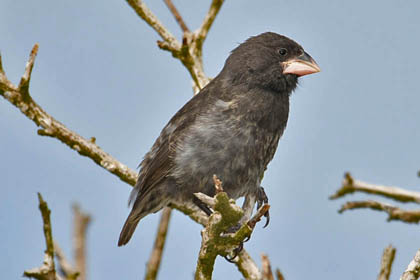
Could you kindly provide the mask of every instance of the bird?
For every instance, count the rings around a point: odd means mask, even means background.
[[[198,192],[213,196],[215,192],[213,177],[214,173],[223,183],[223,190],[233,199],[244,197],[244,220],[250,217],[256,204],[267,203],[267,198],[261,185],[261,181],[269,163],[273,158],[280,138],[286,128],[289,112],[289,97],[297,86],[299,77],[319,72],[320,68],[315,61],[299,44],[285,36],[272,32],[266,32],[251,37],[234,49],[226,60],[221,72],[194,96],[171,118],[141,162],[138,179],[130,195],[129,204],[132,208],[119,236],[118,247],[127,244],[131,238],[140,220],[149,214],[155,213],[174,202],[196,206],[209,215],[213,212],[193,195]]]

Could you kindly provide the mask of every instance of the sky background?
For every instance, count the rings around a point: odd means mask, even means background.
[[[371,198],[357,194],[338,201],[329,201],[327,197],[340,187],[344,172],[349,171],[358,179],[380,184],[399,186],[419,191],[420,181],[416,174],[420,167],[420,95],[419,18],[420,2],[416,0],[336,1],[271,0],[261,1],[225,1],[204,45],[204,69],[213,78],[220,71],[230,51],[249,37],[267,31],[283,34],[299,42],[323,69],[321,73],[304,77],[292,97],[289,123],[263,181],[271,206],[271,224],[265,229],[259,224],[246,248],[259,265],[261,252],[269,255],[273,267],[279,267],[287,279],[376,279],[383,249],[391,242],[398,250],[390,278],[398,279],[420,246],[420,226],[386,221],[386,214],[367,210],[357,210],[340,215],[336,212],[344,201]],[[36,102],[57,119],[86,138],[96,137],[98,145],[131,168],[135,168],[172,115],[192,97],[191,79],[181,63],[156,47],[158,35],[137,16],[125,1],[50,1],[25,1],[1,0],[0,49],[6,74],[15,84],[21,78],[31,47],[38,42],[40,46],[32,77],[30,91]],[[0,268],[3,279],[19,279],[24,270],[39,266],[43,260],[44,240],[36,193],[40,191],[52,210],[53,236],[71,257],[72,203],[77,201],[93,218],[88,235],[88,279],[142,279],[155,235],[159,215],[150,215],[142,220],[130,243],[121,249],[116,246],[119,233],[129,211],[127,201],[131,187],[55,139],[37,136],[36,126],[7,101],[0,98],[0,188],[2,195],[0,205]],[[176,211],[171,221],[167,243],[159,276],[160,279],[192,279],[200,243],[200,226]],[[174,1],[191,30],[199,27],[211,1]],[[181,32],[162,1],[145,1],[177,38],[181,38]],[[232,264],[218,257],[213,279],[240,279],[241,275]]]

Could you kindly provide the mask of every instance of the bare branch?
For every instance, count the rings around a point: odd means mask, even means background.
[[[178,41],[160,21],[146,5],[142,0],[127,0],[127,3],[134,9],[138,16],[139,16],[155,30],[168,45],[169,50],[178,52],[181,48],[181,44]]]
[[[81,280],[85,280],[86,278],[86,234],[88,226],[90,223],[91,219],[90,215],[82,212],[77,204],[73,204],[74,223],[73,240],[74,252],[75,266],[76,270],[80,273],[79,278]]]
[[[263,254],[261,255],[262,263],[262,279],[265,280],[274,280],[274,277],[272,271],[270,262],[267,255]]]
[[[276,269],[276,274],[277,280],[285,280],[284,276],[283,275],[279,269]]]
[[[52,233],[52,229],[51,225],[50,216],[51,211],[49,209],[47,203],[43,199],[40,193],[38,193],[39,204],[39,208],[42,216],[43,222],[43,229],[45,238],[46,246],[45,254],[43,263],[40,267],[25,271],[24,274],[25,277],[38,279],[43,280],[56,280],[57,278],[54,261],[54,247]]]
[[[419,223],[420,219],[420,210],[403,210],[397,207],[393,206],[389,204],[382,203],[375,201],[370,200],[366,201],[354,201],[345,203],[338,212],[342,213],[347,210],[357,209],[364,208],[369,208],[375,210],[382,211],[388,213],[388,221],[399,220],[408,223]]]
[[[38,51],[39,45],[37,44],[35,44],[30,54],[30,57],[26,65],[24,74],[21,79],[18,88],[18,90],[27,94],[29,94],[29,85],[32,71],[36,56]]]
[[[212,25],[221,7],[224,2],[224,0],[213,0],[211,4],[210,8],[200,28],[196,31],[197,36],[197,41],[199,41],[199,45],[203,44],[207,36],[208,32]]]
[[[391,272],[392,266],[394,259],[396,251],[396,249],[391,245],[389,245],[389,246],[385,248],[382,256],[381,263],[381,268],[377,279],[380,280],[389,280],[389,279]]]
[[[247,223],[249,227],[253,229],[255,227],[256,223],[258,223],[265,214],[269,211],[270,206],[269,204],[265,204],[261,206],[254,215]]]
[[[184,21],[182,17],[174,5],[171,0],[164,0],[165,3],[171,12],[174,16],[177,22],[180,26],[183,32],[190,32],[189,28],[187,26]]]
[[[407,268],[400,278],[400,280],[415,280],[419,278],[420,276],[420,250],[418,250],[414,258],[409,264]]]
[[[420,192],[410,191],[401,188],[395,187],[376,185],[371,184],[360,181],[354,180],[350,174],[346,173],[343,181],[342,186],[335,194],[330,196],[330,199],[336,199],[344,196],[350,193],[361,192],[383,196],[397,201],[404,202],[411,202],[420,203]]]
[[[54,242],[54,248],[57,259],[60,269],[60,271],[64,276],[67,280],[76,280],[80,273],[76,271],[71,263],[66,258],[64,253],[60,247],[59,247],[58,243]]]
[[[160,221],[153,249],[151,255],[147,264],[147,269],[145,277],[146,280],[152,280],[156,279],[159,269],[161,261],[167,233],[171,214],[171,208],[165,207],[162,212]]]

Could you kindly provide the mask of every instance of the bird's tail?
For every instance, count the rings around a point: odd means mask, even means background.
[[[127,244],[131,238],[137,226],[140,219],[132,219],[132,214],[134,213],[130,213],[124,225],[119,237],[118,246],[122,246]]]

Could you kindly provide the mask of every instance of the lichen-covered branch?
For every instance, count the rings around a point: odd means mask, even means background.
[[[82,212],[77,204],[73,204],[73,210],[74,220],[73,239],[75,268],[79,273],[79,280],[86,280],[86,270],[87,272],[86,265],[87,261],[86,254],[86,243],[87,229],[90,223],[91,219],[90,215]]]
[[[54,257],[54,244],[52,234],[52,230],[50,218],[50,211],[47,204],[43,199],[40,193],[38,193],[39,204],[39,208],[42,216],[43,224],[43,228],[46,246],[45,254],[43,264],[38,268],[31,269],[24,272],[24,276],[29,278],[33,278],[41,280],[54,280],[58,279],[55,268]]]
[[[377,279],[380,280],[389,280],[390,274],[391,274],[392,266],[394,259],[396,251],[396,249],[391,245],[389,245],[389,246],[385,248],[381,259],[381,265],[379,274]]]
[[[153,249],[151,255],[147,264],[146,274],[144,279],[148,280],[152,280],[156,279],[159,269],[163,253],[163,251],[166,239],[167,232],[171,214],[171,208],[165,207],[162,212],[157,232]]]
[[[361,192],[383,196],[400,202],[411,202],[420,203],[420,192],[413,191],[409,191],[401,188],[396,187],[376,185],[356,180],[354,180],[350,173],[346,173],[341,187],[335,194],[330,196],[330,199],[336,199],[355,192]]]
[[[418,250],[414,258],[409,264],[407,268],[400,278],[400,280],[417,280],[420,276],[420,250]]]
[[[379,202],[370,200],[365,201],[355,201],[347,202],[340,208],[339,213],[343,213],[344,211],[356,209],[366,208],[374,210],[381,211],[388,213],[387,221],[392,221],[397,220],[402,221],[408,223],[419,223],[420,219],[420,210],[404,210],[389,204]]]
[[[270,206],[267,204],[263,205],[249,222],[242,225],[235,233],[227,234],[228,230],[237,226],[243,215],[243,210],[235,204],[234,200],[230,199],[221,187],[216,179],[215,184],[218,190],[216,194],[213,198],[209,197],[204,194],[196,194],[196,197],[205,203],[209,202],[214,211],[210,217],[205,229],[202,230],[202,241],[195,275],[195,279],[211,279],[215,260],[218,255],[226,257],[235,249],[239,247],[245,239],[250,237],[255,225],[268,210]],[[261,279],[261,273],[256,266],[250,266],[253,268],[246,271],[242,271],[243,263],[237,267],[242,272],[246,279]],[[239,264],[247,259],[247,253],[242,251],[236,259]]]

